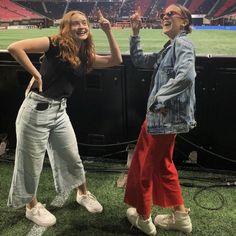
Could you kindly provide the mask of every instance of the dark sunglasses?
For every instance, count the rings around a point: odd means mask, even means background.
[[[168,11],[170,12],[162,13],[160,14],[159,17],[162,21],[163,20],[165,16],[170,17],[168,18],[176,16],[183,19],[185,18],[179,13],[175,11]]]

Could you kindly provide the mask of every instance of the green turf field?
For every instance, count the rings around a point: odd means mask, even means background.
[[[196,50],[197,55],[205,55],[209,54],[216,55],[236,55],[236,31],[222,30],[194,30],[189,36],[195,44]],[[0,49],[6,49],[9,44],[15,41],[27,38],[31,38],[45,36],[49,36],[58,32],[57,28],[41,29],[40,31],[39,29],[13,30],[14,29],[0,31]],[[149,52],[158,51],[163,45],[166,42],[167,38],[162,32],[161,30],[145,29],[141,30],[142,44],[144,51]],[[113,29],[114,34],[118,42],[123,55],[129,53],[129,37],[132,29]],[[97,52],[108,52],[109,50],[107,42],[105,35],[102,30],[98,29],[94,29],[93,34]]]
[[[6,203],[10,186],[13,169],[13,163],[8,163],[0,161],[0,235],[3,236],[68,236],[144,236],[143,233],[130,225],[125,217],[127,206],[123,201],[124,193],[124,189],[116,187],[116,182],[121,173],[117,171],[125,166],[117,163],[91,162],[84,162],[87,173],[87,180],[90,191],[95,194],[104,207],[104,211],[100,214],[92,214],[88,212],[82,207],[77,204],[75,200],[76,192],[72,191],[62,206],[56,206],[52,204],[57,194],[54,189],[52,174],[49,164],[45,165],[41,177],[38,192],[38,198],[42,203],[46,203],[48,209],[57,217],[57,224],[49,228],[37,227],[33,223],[25,218],[25,208],[16,209],[8,208]],[[189,171],[179,170],[180,183],[189,183],[197,186],[193,187],[182,187],[182,191],[186,206],[191,208],[191,217],[193,225],[193,232],[189,235],[194,236],[235,236],[236,214],[235,187],[215,187],[210,188],[198,195],[195,194],[201,189],[196,185],[207,186],[216,184],[226,180],[231,181],[235,180],[236,175],[229,176],[229,173],[221,174],[216,174],[208,172]],[[184,233],[173,231],[167,231],[158,229],[158,236],[184,236]],[[170,210],[157,207],[153,207],[152,217],[154,218],[156,214],[165,214],[170,212]]]

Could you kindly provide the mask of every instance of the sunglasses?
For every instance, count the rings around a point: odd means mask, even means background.
[[[162,21],[166,15],[168,18],[173,17],[178,17],[184,19],[184,17],[179,13],[175,11],[168,11],[170,12],[162,13],[161,13],[159,17]]]

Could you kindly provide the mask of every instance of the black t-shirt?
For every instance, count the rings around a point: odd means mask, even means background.
[[[52,43],[51,39],[49,36],[50,45],[48,50],[45,54],[42,60],[41,68],[40,69],[40,73],[42,77],[43,87],[43,91],[40,95],[58,100],[62,98],[68,98],[72,93],[77,81],[82,78],[84,74],[82,68],[76,70],[71,66],[69,62],[63,61],[59,56],[60,52],[57,44]]]

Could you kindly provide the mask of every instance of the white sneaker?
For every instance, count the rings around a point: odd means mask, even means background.
[[[175,211],[170,215],[157,215],[154,220],[154,224],[158,227],[167,230],[176,230],[181,231],[185,233],[190,233],[192,230],[192,225],[191,220],[188,213],[188,211],[187,209],[185,214],[185,212]]]
[[[39,202],[34,206],[34,207],[30,209],[27,206],[26,209],[26,218],[32,221],[36,224],[40,226],[42,226],[46,227],[54,225],[56,222],[56,217],[52,214]]]
[[[126,213],[128,219],[131,224],[139,229],[145,233],[145,234],[150,235],[156,235],[157,231],[156,232],[156,228],[152,221],[152,220],[150,216],[149,219],[144,220],[140,218],[140,217],[135,208],[128,208],[128,209]]]
[[[88,191],[87,192],[86,194],[80,194],[80,192],[78,189],[77,194],[76,201],[81,205],[85,207],[89,212],[94,213],[101,213],[103,211],[103,207],[102,206],[98,201],[95,196]]]

